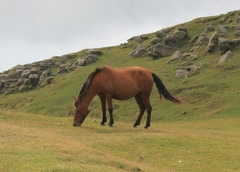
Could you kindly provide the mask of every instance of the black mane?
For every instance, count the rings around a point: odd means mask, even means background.
[[[83,85],[78,95],[78,98],[81,99],[81,98],[87,91],[91,82],[95,75],[104,69],[104,66],[100,68],[96,68],[95,71],[94,71],[91,73],[89,75],[87,79]]]

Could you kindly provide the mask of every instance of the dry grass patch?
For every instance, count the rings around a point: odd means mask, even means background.
[[[0,159],[0,170],[3,171],[236,171],[240,170],[239,161],[240,135],[240,118],[230,119],[222,119],[187,122],[153,122],[151,127],[147,130],[142,127],[137,128],[133,128],[131,123],[116,122],[115,126],[112,128],[100,126],[94,119],[88,118],[82,127],[76,128],[72,127],[72,118],[66,117],[52,117],[21,113],[14,113],[11,111],[0,111],[0,156],[5,158]]]

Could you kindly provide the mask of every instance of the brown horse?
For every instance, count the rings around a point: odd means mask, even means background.
[[[135,98],[140,110],[140,113],[134,125],[133,126],[135,127],[139,125],[145,110],[147,110],[147,121],[145,127],[147,129],[150,125],[150,121],[152,108],[149,99],[152,89],[154,81],[158,89],[161,99],[162,95],[166,99],[175,103],[182,103],[179,99],[173,96],[166,88],[158,76],[147,69],[142,67],[116,68],[112,68],[108,66],[104,66],[97,69],[89,75],[82,87],[74,103],[75,109],[73,126],[81,126],[89,112],[88,107],[95,95],[98,95],[101,101],[103,115],[101,125],[103,125],[107,122],[106,111],[106,101],[108,105],[108,110],[110,115],[110,119],[109,126],[112,126],[114,123],[112,103],[112,99],[125,100],[130,98],[135,97]]]

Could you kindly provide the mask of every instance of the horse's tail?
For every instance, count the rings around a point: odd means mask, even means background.
[[[181,103],[181,100],[174,96],[168,91],[163,83],[159,77],[154,73],[152,73],[153,78],[160,95],[160,99],[162,99],[162,96],[166,99],[172,102],[177,103]]]

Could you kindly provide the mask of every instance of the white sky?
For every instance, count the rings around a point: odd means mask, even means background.
[[[240,0],[0,0],[0,72],[7,70],[19,64],[25,64],[50,58],[56,55],[61,55],[79,51],[86,48],[97,48],[116,45],[126,42],[130,38],[137,35],[154,32],[163,28],[186,22],[194,19],[198,17],[202,17],[223,14],[231,11],[240,9]]]

